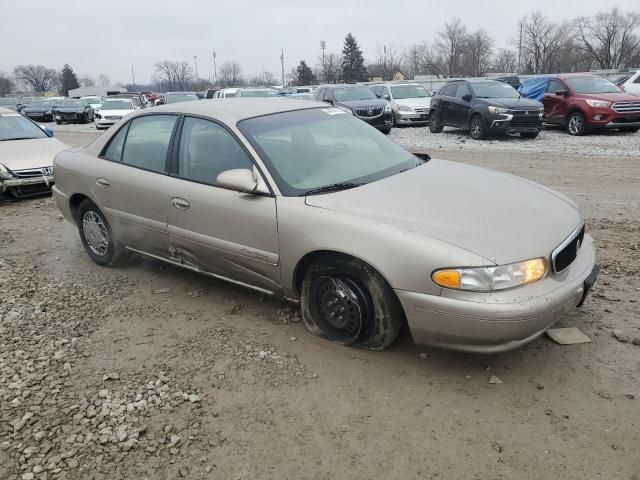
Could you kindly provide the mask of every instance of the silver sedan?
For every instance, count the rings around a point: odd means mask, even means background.
[[[339,108],[299,100],[253,99],[251,103],[226,100],[181,103],[135,112],[89,146],[61,153],[55,158],[55,200],[64,217],[76,225],[87,254],[99,265],[114,266],[131,251],[300,303],[304,321],[310,332],[340,343],[380,350],[392,344],[406,322],[416,343],[472,352],[495,352],[515,348],[539,336],[567,312],[582,304],[597,274],[595,249],[576,205],[564,195],[524,179],[471,166],[411,154],[373,128]]]

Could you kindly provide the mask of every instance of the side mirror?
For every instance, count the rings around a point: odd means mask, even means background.
[[[51,128],[43,126],[44,125],[39,125],[40,127],[45,133],[48,137],[54,137],[54,132]]]
[[[390,101],[390,96],[389,94],[385,94],[383,98],[388,101]]]
[[[248,169],[231,169],[220,173],[216,180],[216,184],[221,187],[224,188],[245,193],[269,193],[263,188],[259,187],[259,180],[256,173],[252,170]]]
[[[559,90],[554,93],[558,96],[567,97],[568,95],[568,91],[566,90]]]
[[[465,94],[462,98],[462,100],[467,101],[465,102],[470,102],[472,100],[472,96],[469,94]]]
[[[330,99],[324,99],[323,102],[331,104],[333,104],[333,101]]]
[[[156,105],[162,105],[166,102],[164,100],[158,100]]]

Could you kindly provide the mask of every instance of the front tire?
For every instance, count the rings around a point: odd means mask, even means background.
[[[620,128],[620,131],[623,132],[635,133],[639,131],[640,129],[640,127],[623,127],[625,128]]]
[[[472,139],[477,140],[482,140],[486,138],[486,132],[485,123],[483,117],[479,115],[472,116],[470,123],[470,135]]]
[[[520,133],[521,138],[526,139],[534,139],[538,137],[539,133],[540,132],[524,132]]]
[[[369,265],[352,257],[340,255],[322,257],[314,262],[306,272],[302,285],[301,297],[302,317],[307,328],[314,334],[345,345],[352,345],[376,351],[383,350],[396,340],[404,320],[403,310],[393,290],[379,273]]]
[[[582,112],[574,112],[569,115],[567,122],[567,131],[570,135],[575,136],[581,136],[587,134],[587,127],[585,118]]]
[[[80,204],[78,209],[76,221],[83,246],[91,259],[99,265],[109,267],[117,265],[125,256],[125,251],[121,244],[116,239],[106,218],[97,206],[90,199],[85,199]]]
[[[444,126],[441,122],[440,120],[439,113],[436,111],[432,111],[429,116],[429,128],[431,133],[441,133],[443,130]]]
[[[386,135],[390,134],[392,127],[390,126],[388,127],[387,127],[380,129],[381,132]]]

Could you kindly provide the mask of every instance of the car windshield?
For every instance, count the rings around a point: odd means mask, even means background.
[[[36,102],[31,102],[25,107],[30,108],[47,108],[51,106],[51,103],[48,101],[34,101]]]
[[[100,99],[96,97],[90,97],[92,98],[88,98],[84,99],[86,102],[92,105],[101,103],[101,99]]]
[[[0,141],[21,140],[28,139],[47,138],[47,136],[43,130],[36,125],[19,114],[15,113],[11,114],[0,114]]]
[[[339,88],[335,89],[335,99],[339,102],[364,100],[375,99],[377,98],[369,88],[363,87],[351,87],[347,88]]]
[[[82,101],[78,100],[66,100],[61,102],[60,106],[64,108],[69,108],[69,107],[73,108],[78,107],[83,107],[84,105]]]
[[[421,165],[424,161],[411,154],[369,125],[337,108],[331,107],[279,113],[245,120],[239,123],[239,128],[265,161],[281,192],[287,196],[304,195],[326,187],[339,189],[341,184],[345,184],[345,188],[375,181]]]
[[[197,95],[192,93],[177,93],[175,94],[167,94],[165,98],[165,103],[169,104],[170,103],[174,103],[181,102],[198,100]]]
[[[239,96],[242,97],[272,97],[276,96],[276,92],[271,90],[244,90],[246,91],[241,91]]]
[[[520,95],[513,87],[508,84],[501,82],[489,82],[485,83],[473,83],[471,87],[474,93],[477,98],[518,98]]]
[[[409,85],[404,85],[400,86],[392,86],[391,89],[392,95],[394,100],[402,99],[417,98],[423,98],[431,96],[427,90],[423,86]]]
[[[621,92],[621,89],[613,83],[605,78],[593,76],[580,77],[566,78],[565,81],[573,91],[579,94],[592,94],[613,93],[617,93]]]
[[[113,110],[132,110],[133,108],[131,101],[127,100],[105,100],[102,106],[102,111]]]

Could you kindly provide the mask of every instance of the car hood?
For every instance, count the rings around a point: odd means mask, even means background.
[[[363,107],[374,106],[384,106],[388,103],[386,100],[378,99],[369,99],[365,100],[359,100],[347,101],[337,102],[335,103],[347,106],[351,108]]]
[[[547,257],[582,221],[576,205],[564,195],[530,181],[507,174],[472,166],[441,160],[431,160],[420,167],[360,187],[329,194],[307,196],[306,203],[311,206],[328,209],[392,225],[405,231],[426,235],[457,246],[479,255],[496,264],[506,264],[542,256]]]
[[[400,99],[394,100],[394,103],[408,106],[413,107],[425,107],[429,106],[431,101],[431,97],[424,97],[422,98],[412,98]]]
[[[120,109],[118,110],[101,110],[99,111],[100,115],[105,116],[122,116],[122,117],[135,111],[133,109],[129,109],[125,110]]]
[[[591,94],[579,94],[575,96],[582,99],[589,99],[607,101],[612,103],[619,102],[638,102],[638,97],[639,96],[623,92],[617,92],[613,93]]]
[[[488,105],[512,109],[529,109],[534,110],[538,109],[542,107],[541,103],[535,100],[530,99],[523,97],[518,98],[478,98],[477,100],[485,103]]]
[[[56,112],[65,113],[73,113],[84,112],[84,107],[61,107],[59,106],[54,108]]]
[[[39,139],[8,141],[4,141],[0,142],[0,162],[10,170],[17,170],[46,167],[53,165],[53,159],[56,154],[70,147],[54,138],[47,137]]]
[[[22,109],[22,112],[28,113],[26,112],[37,113],[46,112],[51,110],[51,107],[26,107]]]

